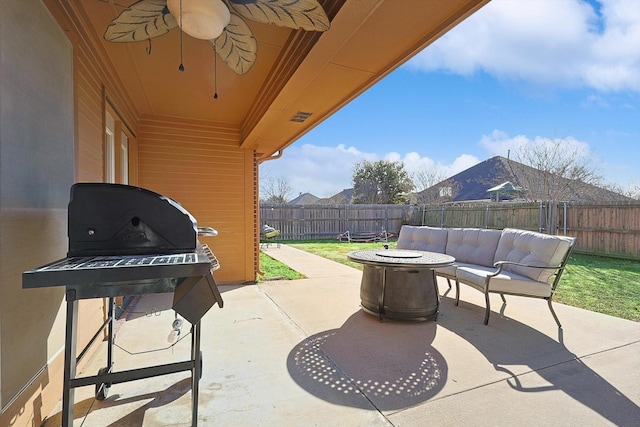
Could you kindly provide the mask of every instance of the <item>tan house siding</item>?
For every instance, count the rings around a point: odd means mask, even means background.
[[[69,21],[57,2],[47,2],[51,8],[43,14],[51,12],[65,30],[65,34],[72,43],[74,127],[74,137],[65,142],[73,147],[73,175],[76,182],[85,181],[100,182],[104,181],[104,121],[107,97],[120,106],[119,119],[126,117],[129,125],[135,129],[133,115],[125,94],[121,94],[110,81],[103,64],[93,48],[86,42],[87,38],[80,36],[80,30]],[[13,403],[0,414],[0,425],[25,426],[38,425],[53,409],[62,396],[62,381],[64,330],[64,289],[22,290],[19,300],[12,301],[18,307],[24,304],[24,300],[42,294],[55,294],[56,298],[37,299],[37,303],[45,306],[39,309],[42,320],[40,325],[33,325],[37,332],[22,335],[32,341],[26,344],[31,347],[47,346],[47,353],[42,356],[48,361],[41,372],[32,371],[33,378],[27,384],[12,384],[6,391],[23,388]],[[78,349],[82,349],[102,324],[105,317],[105,306],[104,299],[80,300],[78,314]],[[55,256],[63,255],[66,247],[66,210],[61,209],[55,220],[59,224],[56,245],[61,247]],[[135,135],[130,134],[130,182],[135,183],[137,179],[137,143]],[[37,261],[43,263],[56,260],[45,256],[45,252],[55,247],[53,241],[45,241],[39,232]],[[29,264],[35,262],[34,249],[30,249],[31,256],[21,255],[17,259],[23,259],[17,269],[21,271],[38,266]],[[15,340],[10,342],[9,335],[3,334],[1,343],[8,348],[22,348],[22,343]],[[35,7],[45,9],[44,5],[30,1],[24,3],[23,10],[31,10]],[[37,224],[53,225],[52,219],[38,219],[33,220]],[[15,373],[4,370],[3,374],[10,382]],[[20,316],[12,314],[5,309],[7,315],[20,321]],[[2,401],[3,406],[7,404],[6,398],[12,397],[8,392]],[[3,225],[13,219],[3,216]],[[19,230],[17,226],[11,221],[10,229]],[[49,71],[44,68],[39,71],[45,75]],[[26,221],[23,213],[18,221]],[[52,313],[48,317],[42,313]],[[21,366],[29,367],[22,362]]]
[[[215,273],[218,282],[239,283],[254,280],[254,231],[253,205],[246,195],[247,187],[253,192],[253,152],[239,148],[240,135],[238,130],[221,124],[164,117],[144,117],[140,122],[139,145],[139,178],[140,186],[170,197],[180,203],[196,217],[199,226],[209,226],[218,230],[219,236],[201,238],[201,242],[210,245],[223,267]]]
[[[74,180],[74,114],[73,49],[66,36],[40,2],[36,0],[25,0],[20,2],[4,2],[0,22],[2,60],[0,64],[0,87],[2,132],[0,139],[0,297],[0,426],[24,426],[39,425],[42,418],[52,410],[60,395],[60,355],[64,341],[64,322],[61,316],[64,298],[64,288],[22,289],[21,272],[64,256],[66,252],[66,208],[69,187]]]

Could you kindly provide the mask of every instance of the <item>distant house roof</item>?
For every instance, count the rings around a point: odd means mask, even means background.
[[[288,202],[288,204],[302,205],[315,204],[319,199],[318,197],[312,194],[307,192],[308,193],[303,193],[299,195],[299,196]]]
[[[487,190],[507,181],[517,181],[512,171],[508,164],[509,160],[500,156],[496,156],[475,165],[421,192],[417,193],[417,199],[432,202],[441,201],[443,193],[447,195],[450,201],[459,201],[482,200],[490,199]],[[447,191],[443,191],[443,189],[451,189]]]
[[[345,189],[340,192],[328,198],[321,198],[314,203],[318,204],[329,205],[350,204],[353,192],[353,189]]]
[[[350,204],[352,199],[353,193],[353,188],[348,188],[350,189],[345,189],[330,198],[331,203],[336,204]]]
[[[479,163],[421,192],[416,194],[415,200],[422,200],[422,203],[443,201],[443,194],[449,197],[447,201],[458,201],[489,200],[492,193],[497,194],[500,200],[507,200],[519,197],[520,190],[526,191],[517,184],[522,181],[520,174],[530,173],[536,169],[518,162],[500,156],[496,156]],[[588,185],[590,191],[586,192],[575,189],[567,201],[622,200],[628,199],[620,194],[599,187]]]

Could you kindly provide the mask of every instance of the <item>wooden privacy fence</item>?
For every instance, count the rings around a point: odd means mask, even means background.
[[[402,224],[423,225],[442,227],[473,227],[494,229],[515,228],[577,237],[576,251],[636,259],[640,259],[640,202],[624,204],[545,203],[514,203],[497,202],[491,203],[452,204],[419,206],[399,205],[292,205],[260,204],[260,225],[266,223],[281,231],[281,238],[294,240],[326,238],[334,238],[346,231],[353,233],[387,231],[397,236]]]
[[[577,237],[576,251],[636,259],[640,259],[640,203],[608,204],[560,203],[543,202],[533,203],[496,203],[455,204],[447,205],[431,205],[416,207],[410,223],[441,227],[474,227],[496,229],[515,228]]]
[[[348,231],[352,233],[358,233],[386,231],[397,236],[402,225],[408,223],[414,207],[407,205],[288,205],[268,204],[260,203],[260,222],[280,230],[282,239],[300,240],[305,239],[336,238],[341,233]]]
[[[569,205],[566,219],[568,235],[577,237],[577,249],[598,254],[618,256],[635,259],[640,259],[640,203],[631,205]]]
[[[458,227],[469,227],[494,229],[515,228],[553,234],[557,233],[559,225],[565,226],[558,215],[564,212],[565,205],[560,206],[549,203],[479,203],[463,204],[429,205],[417,207],[413,215],[411,223],[416,224],[447,228]],[[565,234],[563,228],[560,234]]]

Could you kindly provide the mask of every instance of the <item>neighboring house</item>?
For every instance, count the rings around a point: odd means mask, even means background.
[[[320,198],[310,193],[302,193],[297,197],[288,202],[287,203],[287,204],[296,205],[309,205],[317,203]]]
[[[258,47],[254,66],[242,75],[229,69],[207,41],[185,36],[176,28],[152,40],[125,44],[107,42],[102,36],[111,22],[134,0],[23,0],[4,2],[0,22],[1,53],[0,70],[0,178],[0,409],[0,426],[40,424],[61,398],[64,335],[64,288],[21,289],[21,272],[64,257],[67,251],[67,208],[70,185],[82,181],[127,183],[144,187],[176,200],[198,220],[198,225],[215,227],[219,236],[202,238],[214,251],[222,267],[214,274],[220,283],[253,283],[259,268],[259,166],[262,161],[277,159],[288,146],[487,3],[489,0],[432,0],[426,8],[422,0],[372,1],[320,0],[332,25],[322,34],[247,21]],[[104,321],[105,301],[101,298],[80,301],[78,347],[83,348]],[[165,13],[163,0],[146,3]]]
[[[337,205],[346,205],[350,204],[353,197],[353,188],[346,188],[337,194],[335,194],[328,199],[322,199],[327,201],[323,204]],[[317,202],[320,203],[320,201]]]
[[[415,195],[412,199],[415,203],[432,203],[489,200],[526,200],[527,187],[521,183],[531,181],[525,178],[538,172],[534,169],[515,161],[499,156],[495,156],[471,167]],[[597,186],[562,179],[558,180],[566,187],[566,193],[562,201],[592,202],[597,201],[625,201],[630,199],[622,195]]]
[[[340,192],[328,198],[320,198],[310,193],[303,193],[298,196],[287,203],[287,204],[292,205],[327,205],[350,204],[353,192],[353,189],[345,189]]]

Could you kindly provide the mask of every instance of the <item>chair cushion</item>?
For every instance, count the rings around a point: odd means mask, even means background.
[[[397,248],[401,249],[431,251],[432,252],[445,253],[445,250],[447,242],[447,229],[430,227],[424,226],[425,227],[403,225],[400,231],[397,243]]]
[[[461,228],[448,229],[446,254],[453,256],[456,260],[456,263],[465,263],[493,267],[494,258],[498,243],[502,234],[501,230]]]
[[[535,266],[549,266],[558,267],[570,248],[573,238],[548,235],[536,232],[512,229],[504,229],[494,256],[494,262],[503,261],[508,261]],[[505,265],[504,271],[516,273],[539,282],[547,282],[556,270],[550,269],[529,268],[511,265]]]
[[[498,276],[492,277],[489,283],[489,291],[499,293],[507,293],[538,297],[549,297],[551,294],[551,285],[546,282],[535,281],[519,274],[503,270]],[[485,278],[497,269],[493,269],[482,267],[458,267],[456,273],[459,281],[472,286],[483,291]]]
[[[479,267],[474,264],[471,264],[454,262],[454,264],[447,266],[435,268],[436,274],[441,276],[451,278],[455,280],[458,267]],[[492,267],[490,270],[494,271],[497,269]]]

